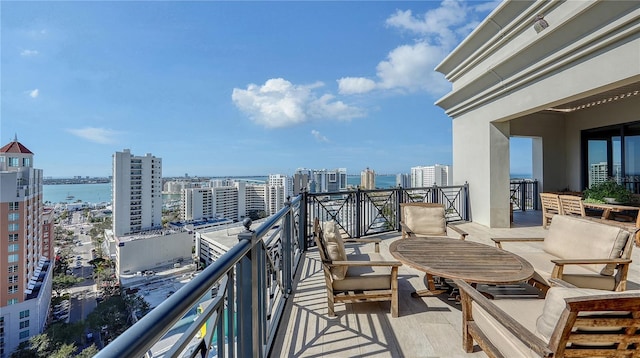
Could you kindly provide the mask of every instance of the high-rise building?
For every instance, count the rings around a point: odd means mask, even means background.
[[[400,186],[404,188],[408,188],[411,187],[411,175],[409,174],[404,173],[400,173],[396,175],[396,186]]]
[[[370,190],[374,189],[376,188],[375,183],[375,171],[367,167],[366,169],[361,172],[361,183],[360,185],[361,189]]]
[[[288,197],[290,198],[293,193],[293,178],[282,174],[270,174],[268,178],[267,189],[267,214],[272,215],[278,212],[283,207]]]
[[[51,298],[52,277],[53,265],[50,260],[54,257],[53,245],[53,220],[51,210],[43,207],[43,170],[33,168],[33,153],[18,141],[17,137],[11,142],[0,149],[0,300],[0,357],[7,357],[21,343],[43,331]]]
[[[332,170],[323,169],[317,170],[313,170],[310,186],[310,192],[315,193],[334,192],[346,190],[347,184],[347,175],[346,168],[339,168]]]
[[[417,188],[422,187],[430,187],[434,185],[441,186],[449,186],[453,184],[452,167],[447,165],[441,165],[437,164],[432,166],[419,166],[411,168],[411,187]]]
[[[293,195],[297,195],[304,191],[310,192],[310,184],[312,176],[312,170],[303,168],[298,168],[294,174],[293,179]]]
[[[113,231],[115,236],[121,236],[162,227],[162,159],[151,155],[133,156],[128,148],[121,152],[116,152],[113,156]]]

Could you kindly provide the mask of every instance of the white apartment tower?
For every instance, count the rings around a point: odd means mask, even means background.
[[[162,228],[162,169],[161,158],[157,158],[148,153],[144,156],[133,156],[128,148],[120,152],[116,152],[113,156],[113,194],[113,231],[115,236],[122,236],[156,228]]]
[[[403,188],[407,188],[411,187],[411,176],[410,174],[402,173],[398,173],[396,176],[396,186],[400,186]]]
[[[310,192],[314,193],[335,192],[346,190],[347,182],[347,172],[346,168],[339,168],[332,170],[323,169],[317,170],[313,170],[310,186]]]
[[[370,190],[375,189],[375,171],[367,167],[366,169],[361,172],[361,183],[360,185],[361,189]]]
[[[53,223],[51,210],[43,208],[43,171],[33,167],[33,153],[18,141],[17,137],[11,142],[0,149],[0,358],[8,357],[18,346],[22,342],[26,342],[29,338],[42,332],[46,323],[51,294],[53,263]]]
[[[270,174],[268,178],[267,191],[267,215],[272,215],[282,208],[288,197],[293,196],[293,178],[282,174]]]
[[[263,184],[249,184],[244,181],[225,180],[218,182],[211,182],[212,187],[184,189],[182,193],[182,208],[181,215],[182,219],[187,221],[218,218],[224,218],[232,220],[240,220],[248,216],[248,213],[252,211],[263,211],[267,212],[267,204],[269,196],[267,192],[267,185]],[[278,197],[274,194],[273,198]]]
[[[452,167],[447,165],[441,165],[437,164],[432,166],[419,166],[411,168],[411,186],[415,188],[424,187],[430,187],[434,185],[441,186],[451,186],[453,182],[452,173]]]

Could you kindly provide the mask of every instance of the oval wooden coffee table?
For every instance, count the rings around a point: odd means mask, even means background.
[[[524,259],[510,252],[490,246],[475,242],[451,238],[431,237],[415,238],[399,239],[392,243],[389,248],[393,257],[412,268],[426,272],[427,280],[427,290],[417,291],[416,294],[420,296],[428,296],[441,293],[435,289],[434,276],[453,279],[457,278],[475,284],[511,284],[526,281],[533,276],[534,270],[531,264]]]

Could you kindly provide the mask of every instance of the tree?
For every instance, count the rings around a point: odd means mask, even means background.
[[[47,334],[39,334],[38,335],[32,336],[29,340],[30,349],[39,357],[47,357],[50,353],[51,345],[51,341]]]
[[[59,297],[61,295],[63,290],[67,289],[80,282],[84,280],[70,275],[58,275],[53,278],[52,288],[56,293]]]
[[[85,358],[90,358],[96,355],[99,351],[95,345],[96,344],[93,344],[91,345],[80,352],[76,357]]]
[[[77,347],[72,343],[68,344],[64,344],[59,347],[56,351],[52,353],[50,357],[53,358],[65,358],[73,356],[77,349]]]

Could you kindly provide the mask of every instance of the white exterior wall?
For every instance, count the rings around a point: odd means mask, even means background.
[[[533,159],[534,175],[539,175],[545,191],[569,187],[581,189],[581,161],[580,130],[611,124],[638,120],[638,99],[629,99],[570,112],[549,112],[544,110],[627,86],[636,86],[640,80],[640,51],[639,26],[640,2],[583,1],[551,2],[505,1],[455,50],[437,67],[453,84],[453,90],[437,102],[453,119],[453,164],[456,169],[454,184],[469,183],[472,220],[491,227],[509,227],[509,137],[514,135],[534,137]],[[538,34],[531,26],[537,13],[543,13],[550,26]]]
[[[245,188],[245,209],[246,207],[245,217],[249,211],[267,211],[267,186],[263,184],[247,184]]]
[[[113,229],[116,236],[137,232],[160,227],[162,223],[162,174],[161,159],[148,154],[144,156],[135,156],[126,148],[123,152],[116,152],[113,156]]]
[[[147,238],[142,238],[130,240],[125,237],[125,240],[117,239],[118,243],[116,246],[117,268],[117,272],[118,276],[135,274],[138,271],[152,270],[156,268],[171,265],[180,259],[190,262],[192,255],[192,249],[194,241],[193,236],[187,232],[180,232],[167,235],[151,236]]]
[[[217,187],[211,188],[212,194],[212,205],[214,205],[214,215],[217,217],[222,217],[233,220],[234,219],[239,219],[238,202],[238,192],[235,186],[225,186],[223,187]]]

